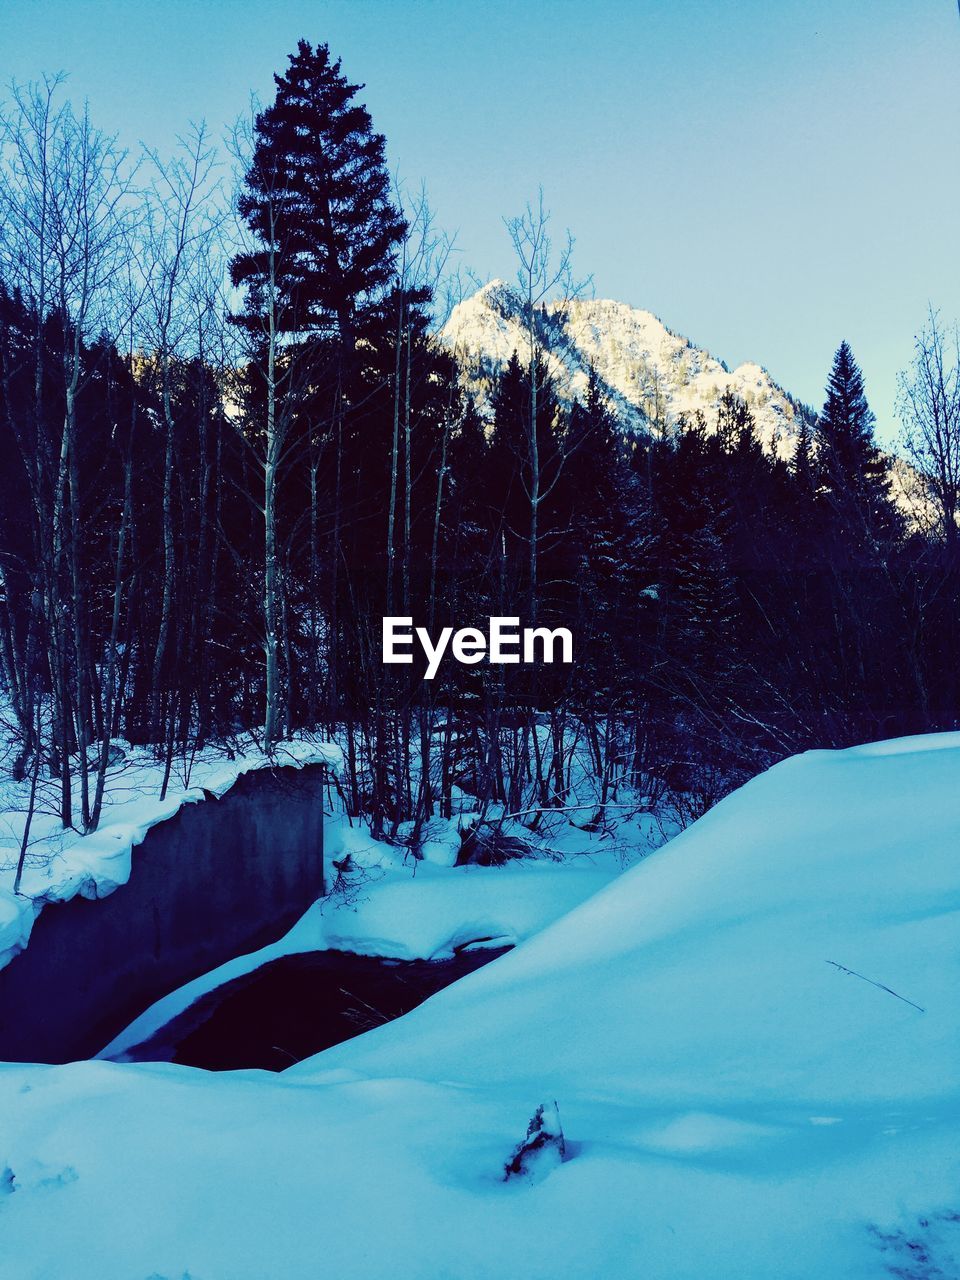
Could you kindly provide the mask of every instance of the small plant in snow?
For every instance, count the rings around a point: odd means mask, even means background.
[[[501,866],[513,860],[532,856],[532,845],[521,837],[504,831],[502,820],[478,822],[464,837],[457,861],[461,865],[471,863],[487,866]]]
[[[960,1262],[960,1213],[953,1211],[944,1211],[928,1216],[921,1216],[906,1227],[884,1230],[872,1223],[868,1229],[876,1245],[884,1255],[885,1271],[900,1280],[948,1280],[957,1275]]]
[[[545,1176],[565,1159],[566,1146],[556,1101],[539,1105],[529,1124],[526,1136],[516,1147],[511,1158],[505,1166],[504,1181],[509,1181],[512,1177],[523,1176],[538,1179]]]

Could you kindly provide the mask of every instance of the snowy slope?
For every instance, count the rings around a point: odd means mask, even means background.
[[[533,1277],[669,1280],[838,1280],[957,1277],[960,1265],[960,734],[797,756],[753,781],[660,851],[525,944],[396,1021],[275,1077],[92,1063],[62,1068],[0,1068],[0,1277],[22,1280],[165,1276],[201,1280],[304,1280],[322,1273],[348,1280]],[[557,1099],[569,1159],[540,1180],[502,1183],[502,1168],[537,1104]]]
[[[524,1079],[554,1089],[591,1076],[599,1057],[622,1098],[719,1097],[740,1103],[785,1096],[804,1104],[903,1100],[905,1094],[960,1098],[960,1071],[960,1023],[960,744],[960,733],[794,757],[750,782],[658,852],[513,954],[454,988],[433,1005],[355,1045],[331,1051],[317,1066],[346,1063],[365,1072],[419,1073],[424,1062],[450,1078],[473,1083]],[[924,1013],[831,966],[830,960],[884,983],[923,1007]],[[523,995],[535,986],[538,998],[532,1008]]]
[[[584,396],[590,366],[596,369],[609,403],[626,429],[636,431],[652,424],[657,429],[674,424],[680,415],[702,410],[711,427],[721,396],[729,389],[746,401],[754,415],[761,439],[783,457],[791,456],[799,424],[794,406],[761,366],[748,362],[729,372],[719,360],[672,332],[652,313],[609,300],[576,300],[566,304],[550,303],[537,319],[537,337],[562,396],[568,399]],[[495,280],[455,307],[440,337],[459,354],[466,384],[484,406],[492,375],[517,351],[523,356],[530,349],[521,299],[514,288]]]

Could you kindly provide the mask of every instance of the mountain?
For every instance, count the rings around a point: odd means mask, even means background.
[[[585,394],[590,366],[596,369],[607,401],[626,431],[668,430],[681,415],[703,411],[710,430],[723,394],[729,389],[745,401],[753,414],[761,440],[781,457],[791,457],[804,408],[777,385],[760,365],[747,362],[730,371],[722,362],[666,327],[653,313],[610,300],[587,300],[548,303],[536,312],[537,337],[561,397],[570,401]],[[517,290],[497,279],[454,307],[440,338],[459,355],[465,385],[472,391],[482,412],[486,406],[493,377],[516,350],[523,355],[529,344],[522,299]]]

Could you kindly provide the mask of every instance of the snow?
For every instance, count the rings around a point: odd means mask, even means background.
[[[578,299],[548,303],[539,338],[549,370],[563,399],[584,398],[591,366],[597,371],[610,406],[625,429],[636,431],[661,418],[669,428],[681,416],[703,411],[711,430],[722,395],[729,390],[744,400],[754,416],[761,441],[785,460],[793,455],[799,423],[789,398],[760,365],[748,361],[731,372],[710,354],[668,329],[653,313],[610,300]],[[442,340],[457,353],[465,372],[465,381],[483,411],[487,405],[490,375],[506,365],[514,351],[526,354],[530,343],[523,323],[523,300],[514,288],[496,279],[456,306],[441,333]]]
[[[207,993],[282,956],[310,951],[333,950],[402,960],[451,958],[459,949],[516,946],[609,884],[622,870],[621,857],[595,840],[596,849],[569,862],[519,860],[501,867],[465,866],[448,868],[398,857],[396,850],[372,839],[363,826],[350,826],[342,814],[325,827],[325,857],[328,864],[348,853],[366,863],[369,876],[348,900],[320,899],[283,938],[253,953],[233,959],[156,1002],[120,1034],[98,1056],[118,1060]]]
[[[420,834],[421,842],[419,848],[420,857],[427,863],[438,866],[451,867],[456,863],[462,844],[459,824],[443,819],[434,818],[426,820]],[[398,835],[401,839],[412,837],[415,825],[412,821],[399,824]]]
[[[538,323],[538,343],[561,400],[585,399],[591,367],[596,370],[606,402],[624,431],[671,430],[682,415],[704,414],[707,432],[714,430],[722,397],[729,391],[744,401],[753,416],[759,438],[765,448],[786,462],[793,458],[800,428],[799,409],[759,363],[747,361],[731,371],[719,360],[669,328],[653,313],[608,299],[575,299],[548,303]],[[516,288],[495,279],[455,306],[439,337],[459,358],[463,383],[474,397],[480,412],[490,418],[492,378],[506,365],[514,352],[528,359],[529,339],[523,317],[524,304]],[[910,530],[931,530],[937,527],[937,507],[923,478],[905,458],[889,456],[893,498],[904,515]]]
[[[350,1280],[527,1277],[669,1280],[854,1280],[956,1276],[960,1259],[960,1077],[960,738],[952,735],[838,752],[810,752],[782,763],[729,797],[685,832],[519,946],[403,1017],[275,1076],[253,1071],[212,1075],[187,1068],[94,1062],[54,1068],[0,1067],[0,1278],[98,1280],[105,1276],[303,1280],[321,1272]],[[503,1168],[537,1108],[557,1100],[567,1153],[543,1178],[503,1180]],[[420,866],[413,882],[419,891],[453,872]],[[367,937],[384,929],[372,918],[356,925]]]
[[[605,1076],[633,1100],[685,1095],[699,1105],[706,1096],[740,1105],[785,1096],[831,1114],[826,1102],[901,1101],[905,1086],[928,1099],[960,1096],[943,1057],[948,1049],[960,1061],[957,977],[960,936],[960,744],[952,734],[948,745],[931,750],[931,739],[841,752],[810,752],[782,763],[740,789],[674,840],[514,953],[457,985],[418,1012],[320,1060],[327,1067],[343,1056],[364,1072],[413,1072],[425,1057],[462,1082],[523,1081],[548,1090],[591,1075],[601,1054]],[[926,1009],[924,1014],[832,966],[832,960],[887,986]],[[533,1009],[519,995],[533,988],[539,993]],[[576,1009],[576,1034],[564,1033]]]
[[[944,732],[910,736],[866,744],[849,749],[848,755],[863,757],[895,755],[915,755],[922,752],[946,750],[951,751],[960,750],[960,732]]]
[[[173,769],[165,799],[160,799],[164,766],[151,752],[124,744],[117,763],[108,771],[102,819],[96,831],[83,835],[71,828],[64,830],[52,807],[40,805],[31,825],[30,842],[19,894],[13,892],[30,784],[5,784],[0,824],[0,969],[27,946],[35,920],[46,903],[69,900],[77,896],[95,900],[107,896],[130,879],[133,864],[132,850],[143,841],[151,827],[175,815],[183,805],[203,801],[208,793],[221,797],[245,772],[275,765],[298,767],[319,763],[338,771],[343,761],[339,748],[329,743],[300,739],[279,743],[272,758],[251,742],[229,756],[219,747],[200,752],[181,773]]]

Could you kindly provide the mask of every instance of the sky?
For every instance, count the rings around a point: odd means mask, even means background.
[[[950,322],[960,316],[960,154],[960,20],[955,0],[368,0],[45,0],[0,0],[0,82],[64,70],[74,101],[88,100],[93,120],[128,146],[169,150],[192,121],[204,119],[217,135],[248,106],[252,92],[269,101],[273,80],[300,38],[330,44],[387,139],[390,165],[413,190],[423,182],[440,225],[456,238],[460,268],[484,280],[516,272],[503,218],[518,213],[542,186],[557,240],[573,232],[577,274],[592,277],[593,292],[647,309],[731,365],[755,359],[787,389],[818,408],[834,351],[846,337],[863,369],[881,438],[894,440],[896,375],[911,359],[914,336],[931,304]]]

